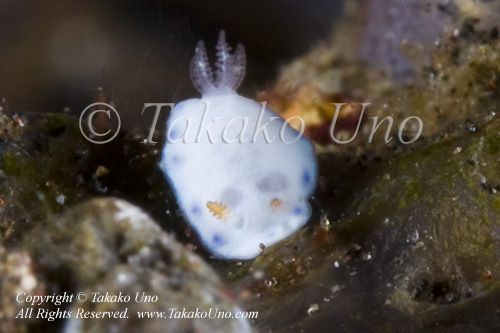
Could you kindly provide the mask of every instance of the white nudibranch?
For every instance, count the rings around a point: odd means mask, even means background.
[[[225,35],[222,30],[218,43],[215,79],[202,40],[198,43],[190,68],[192,82],[202,95],[202,99],[190,99],[177,104],[172,111],[167,123],[166,143],[163,149],[160,165],[167,177],[183,214],[208,250],[218,257],[225,258],[251,259],[261,252],[261,243],[267,247],[289,236],[303,226],[312,215],[308,199],[315,187],[317,175],[317,167],[313,145],[304,137],[264,104],[239,96],[235,91],[241,83],[245,74],[245,54],[243,46],[239,45],[233,55],[225,41]]]

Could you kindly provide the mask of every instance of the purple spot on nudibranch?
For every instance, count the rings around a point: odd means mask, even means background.
[[[195,205],[191,207],[191,213],[195,215],[199,215],[201,211],[199,206]]]
[[[172,157],[171,160],[172,163],[177,165],[178,164],[180,163],[180,160],[178,156],[176,155]]]
[[[303,211],[303,210],[300,206],[296,206],[293,210],[293,214],[297,215],[301,215]]]
[[[274,237],[276,233],[275,232],[271,232],[269,233],[265,236],[269,239]]]
[[[177,140],[178,138],[178,132],[176,130],[172,130],[169,134],[170,134],[169,137],[170,140]]]
[[[306,170],[305,169],[302,175],[302,180],[305,185],[309,185],[311,182],[311,177],[310,173]]]
[[[225,244],[225,240],[224,239],[220,234],[216,233],[213,236],[213,241],[214,245],[219,246],[221,246]]]

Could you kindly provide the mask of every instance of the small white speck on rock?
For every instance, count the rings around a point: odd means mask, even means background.
[[[254,272],[253,275],[254,279],[262,279],[264,276],[265,275],[263,271],[262,270],[258,270]]]
[[[310,305],[307,311],[308,315],[312,315],[311,314],[318,311],[319,309],[319,307],[317,303],[314,303]]]

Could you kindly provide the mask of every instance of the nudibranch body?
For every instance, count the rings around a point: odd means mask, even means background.
[[[240,44],[232,55],[222,31],[218,42],[215,78],[209,64],[203,42],[198,43],[191,65],[191,78],[195,87],[202,93],[202,99],[190,99],[177,104],[172,111],[167,123],[166,142],[160,164],[170,183],[182,212],[209,251],[219,257],[226,258],[251,259],[260,253],[262,244],[269,246],[285,238],[303,226],[310,218],[311,210],[308,200],[316,185],[317,168],[314,150],[311,142],[294,129],[273,111],[261,104],[238,95],[235,91],[242,82],[245,72],[245,56],[243,48]]]

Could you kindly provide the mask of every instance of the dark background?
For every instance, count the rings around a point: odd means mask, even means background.
[[[155,102],[178,102],[184,99],[199,96],[189,80],[189,63],[198,40],[204,40],[212,60],[219,31],[225,29],[229,45],[244,44],[247,54],[247,76],[240,90],[241,95],[251,95],[269,85],[282,65],[305,52],[331,33],[333,18],[340,14],[343,1],[321,0],[304,0],[244,1],[225,0],[211,1],[199,0],[143,1],[133,0],[95,1],[56,0],[40,1],[3,0],[0,5],[0,97],[5,97],[10,107],[20,111],[58,112],[67,107],[78,116],[85,106],[94,101],[96,87],[104,86],[107,100],[113,100],[121,114],[126,114],[124,122],[125,127],[151,120],[149,116],[139,119],[143,103]]]

